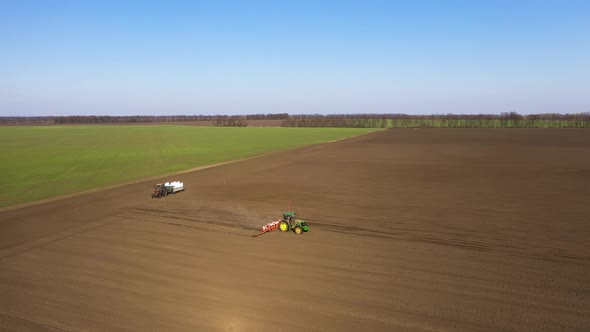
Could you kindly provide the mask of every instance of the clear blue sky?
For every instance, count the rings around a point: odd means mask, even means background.
[[[379,1],[154,1],[52,1],[0,0],[0,116],[177,114],[320,113],[495,113],[514,111],[524,114],[547,112],[573,113],[590,111],[590,1],[563,0]]]

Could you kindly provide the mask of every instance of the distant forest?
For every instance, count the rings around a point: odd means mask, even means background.
[[[277,114],[256,114],[241,116],[215,115],[178,115],[156,116],[143,115],[125,116],[56,116],[34,117],[0,117],[0,124],[5,125],[17,125],[21,124],[38,125],[82,124],[124,124],[147,123],[166,123],[183,122],[206,121],[212,121],[219,125],[239,125],[240,120],[282,120],[290,116],[286,113],[279,113]]]
[[[239,115],[188,115],[154,116],[62,116],[36,117],[0,117],[0,125],[47,125],[80,124],[123,124],[176,123],[202,121],[206,121],[215,126],[248,126],[248,122],[254,120],[281,120],[280,125],[286,127],[346,127],[369,128],[590,128],[590,112],[573,114],[545,113],[541,114],[521,115],[515,112],[510,113],[461,115],[453,114],[428,115],[388,114],[371,114],[291,115],[286,113]]]

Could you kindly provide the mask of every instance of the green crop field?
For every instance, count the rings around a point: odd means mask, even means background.
[[[0,207],[4,207],[37,200],[170,173],[225,161],[238,159],[267,152],[323,142],[366,133],[371,129],[348,128],[244,128],[180,126],[169,125],[147,126],[30,126],[0,127],[0,152],[2,156],[0,167],[3,189],[0,193]]]

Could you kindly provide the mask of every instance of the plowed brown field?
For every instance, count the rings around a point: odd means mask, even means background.
[[[339,142],[278,153],[179,176],[185,182],[186,192],[160,199],[150,199],[151,181],[0,213],[0,330],[182,331],[378,331],[410,330],[509,331],[589,331],[590,315],[590,130],[494,129],[396,130],[379,132]],[[308,219],[312,231],[301,236],[275,232],[252,238],[258,228],[286,211],[289,199],[300,216]]]

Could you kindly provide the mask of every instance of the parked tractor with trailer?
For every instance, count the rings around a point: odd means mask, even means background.
[[[177,181],[173,181],[175,182],[167,182],[163,184],[156,184],[154,188],[154,190],[151,196],[153,198],[159,198],[168,196],[168,194],[176,194],[176,193],[184,191],[184,186],[183,182]]]

